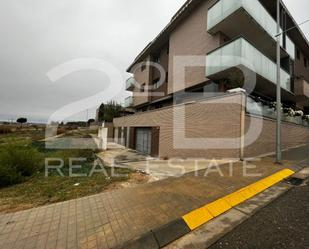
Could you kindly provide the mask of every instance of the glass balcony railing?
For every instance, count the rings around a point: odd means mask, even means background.
[[[125,108],[132,107],[133,105],[133,98],[131,95],[129,98],[128,96],[125,100],[124,105]]]
[[[133,90],[135,85],[135,81],[134,77],[131,77],[127,79],[126,84],[126,90]]]
[[[289,55],[290,55],[293,60],[295,59],[295,45],[287,35],[286,37],[286,50]]]
[[[239,38],[222,47],[217,49],[206,56],[206,75],[207,77],[224,71],[230,68],[236,67],[242,65],[275,84],[276,82],[276,65],[274,62],[264,55],[246,40],[243,38]],[[281,69],[281,87],[288,91],[291,91],[291,79],[288,73]]]
[[[270,103],[267,104],[263,101],[259,101],[257,102],[253,97],[249,96],[247,96],[247,100],[246,107],[247,113],[272,119],[276,119],[277,117],[276,108]],[[304,126],[309,127],[309,122],[305,120],[300,116],[290,116],[282,110],[281,113],[282,121],[284,121]]]
[[[235,12],[240,9],[244,9],[274,40],[276,40],[277,28],[277,23],[264,7],[258,0],[219,0],[214,6],[209,9],[207,19],[207,27],[208,31],[210,30],[229,16]],[[294,59],[295,57],[295,47],[292,41],[287,37],[286,48],[287,53]],[[281,45],[283,45],[282,38],[281,40]]]

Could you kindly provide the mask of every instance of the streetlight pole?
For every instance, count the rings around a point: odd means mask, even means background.
[[[276,84],[277,88],[276,94],[277,117],[276,138],[276,163],[280,163],[282,159],[281,142],[281,91],[281,81],[280,77],[281,59],[281,45],[280,43],[281,35],[277,35],[277,80]],[[280,34],[280,0],[277,0],[277,34]]]

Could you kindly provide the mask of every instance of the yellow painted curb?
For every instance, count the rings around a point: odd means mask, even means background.
[[[276,173],[257,182],[243,188],[233,193],[226,196],[206,205],[187,214],[182,217],[182,218],[191,230],[193,230],[206,223],[216,217],[226,212],[236,206],[253,197],[286,178],[294,174],[295,172],[289,169],[285,169]]]
[[[216,217],[224,213],[232,208],[232,206],[227,203],[224,199],[218,199],[218,200],[211,203],[205,206],[210,213],[215,217]]]
[[[236,191],[238,192],[235,192],[223,198],[233,207],[234,207],[245,201],[246,199],[242,194],[241,196],[240,191]]]
[[[205,207],[202,207],[202,208],[195,210],[188,214],[182,217],[183,219],[191,230],[193,230],[209,221],[210,220],[214,218],[210,213]]]

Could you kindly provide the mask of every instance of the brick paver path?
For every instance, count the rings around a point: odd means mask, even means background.
[[[262,177],[242,177],[242,167],[238,165],[232,177],[219,177],[217,173],[210,174],[207,178],[203,176],[205,171],[199,172],[199,176],[189,174],[179,178],[171,178],[161,181],[139,186],[135,188],[131,188],[108,192],[88,197],[37,208],[9,214],[0,214],[0,247],[4,249],[14,248],[18,249],[71,248],[112,248],[183,215],[188,212],[259,179],[265,177],[282,168],[271,163],[255,163],[258,167],[258,171],[262,173]],[[226,176],[229,171],[229,166],[225,165],[222,169]]]

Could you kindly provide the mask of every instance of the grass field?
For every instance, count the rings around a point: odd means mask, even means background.
[[[99,193],[106,190],[113,188],[118,184],[136,178],[137,173],[127,169],[114,168],[112,172],[111,168],[104,167],[104,173],[96,173],[91,176],[81,177],[69,177],[69,158],[86,158],[85,162],[76,164],[81,164],[82,169],[74,169],[74,173],[89,175],[93,167],[93,163],[96,159],[94,151],[90,150],[46,150],[43,142],[39,141],[44,138],[44,131],[30,131],[23,131],[0,135],[0,163],[7,162],[7,160],[1,160],[1,156],[6,154],[2,152],[8,151],[13,154],[10,158],[14,158],[20,155],[26,159],[10,159],[10,167],[14,167],[17,163],[22,168],[24,162],[28,161],[27,152],[32,151],[39,159],[39,166],[31,175],[23,176],[18,184],[13,184],[0,188],[0,212],[9,212],[26,209],[39,206],[86,196]],[[56,170],[49,171],[49,177],[45,177],[45,158],[61,158],[64,162],[64,166],[62,169],[64,175],[62,178]],[[0,170],[0,182],[4,180],[3,175]],[[143,182],[143,177],[139,176],[137,182]],[[14,148],[20,153],[14,154]],[[26,152],[21,154],[20,150]],[[3,169],[4,165],[0,165]]]
[[[82,197],[102,192],[107,189],[112,188],[111,185],[128,180],[131,176],[132,172],[125,169],[115,169],[116,173],[121,174],[128,174],[127,177],[107,177],[102,174],[96,174],[91,177],[72,178],[67,176],[63,177],[57,175],[53,175],[46,178],[42,172],[38,173],[25,181],[25,182],[8,187],[0,189],[0,212],[9,212],[21,210],[58,202]],[[110,168],[105,170],[110,174]]]

